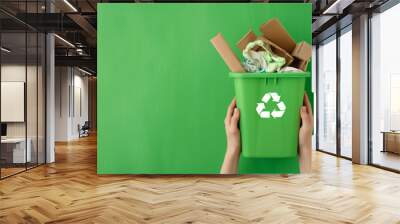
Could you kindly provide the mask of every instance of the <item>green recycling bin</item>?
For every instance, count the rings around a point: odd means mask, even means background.
[[[303,103],[304,90],[306,78],[310,77],[310,72],[293,73],[295,72],[283,73],[230,73],[230,77],[234,79],[234,84],[237,106],[240,111],[240,123],[242,150],[243,157],[264,158],[276,158],[295,157],[297,154],[298,140],[298,135],[300,123],[300,109]]]

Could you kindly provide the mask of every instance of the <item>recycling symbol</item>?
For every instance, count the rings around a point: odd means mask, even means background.
[[[263,102],[257,103],[257,105],[256,110],[258,114],[262,119],[274,118],[282,118],[284,114],[286,109],[286,104],[282,101],[280,101],[280,97],[278,93],[274,92],[268,92],[263,96],[262,101]],[[267,111],[265,110],[265,106],[271,99],[272,97],[272,102],[274,102],[279,110],[274,109],[271,113],[271,111]]]

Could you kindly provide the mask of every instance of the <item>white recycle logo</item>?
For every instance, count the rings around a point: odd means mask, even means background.
[[[263,118],[282,118],[285,112],[286,108],[286,107],[283,101],[280,101],[280,97],[281,98],[276,92],[269,92],[265,94],[262,99],[262,102],[258,103],[257,104],[256,110],[260,117]],[[272,112],[268,111],[265,111],[265,105],[269,102],[272,97],[272,101],[275,102],[279,110],[275,110],[275,108]]]

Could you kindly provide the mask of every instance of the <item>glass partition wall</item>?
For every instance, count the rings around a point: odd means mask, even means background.
[[[334,154],[336,153],[336,104],[336,36],[332,36],[318,46],[318,59],[317,57],[318,65],[318,94],[318,102],[317,106],[318,112],[318,140],[318,149],[324,151]]]
[[[398,61],[398,56],[400,49],[398,42],[400,37],[398,30],[394,29],[400,20],[400,4],[398,4],[382,13],[374,14],[371,19],[371,66],[370,89],[370,142],[370,163],[383,168],[400,172],[400,73],[400,69]]]
[[[340,89],[339,93],[340,99],[340,106],[339,110],[340,114],[340,153],[342,157],[352,158],[352,38],[351,25],[346,28],[347,29],[342,30],[340,38],[339,60],[340,70]]]
[[[26,50],[25,46],[26,36],[24,32],[18,33],[1,33],[1,39],[2,53],[1,60],[1,108],[1,127],[2,131],[0,148],[1,152],[1,178],[26,170],[26,161],[30,163],[30,151],[25,149],[30,146],[26,144],[26,107],[25,108],[26,80],[27,75],[26,68]]]
[[[316,125],[317,135],[316,142],[317,150],[342,157],[349,159],[352,157],[352,148],[351,144],[352,140],[352,49],[352,30],[350,25],[318,44],[316,49],[317,73],[317,99],[316,103],[317,113]]]
[[[6,23],[0,23],[0,43],[1,49],[0,64],[1,68],[0,79],[1,84],[0,87],[1,92],[0,103],[1,138],[0,151],[0,178],[2,179],[15,174],[45,163],[45,60],[46,56],[45,49],[45,34],[38,31],[24,23],[16,20],[11,16],[0,11],[0,19],[13,22],[13,29],[8,28]],[[39,10],[38,5],[39,1],[31,2],[26,5],[26,2],[19,2],[18,6],[26,12],[35,12],[31,10]]]

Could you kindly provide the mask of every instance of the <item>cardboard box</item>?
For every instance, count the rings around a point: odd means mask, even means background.
[[[255,33],[251,30],[249,30],[238,42],[236,45],[240,50],[242,53],[243,51],[246,47],[249,42],[253,42],[253,41],[257,40],[257,37]]]
[[[241,52],[245,49],[248,43],[257,40],[261,40],[268,45],[273,53],[278,56],[285,58],[286,62],[284,66],[290,66],[305,71],[312,54],[312,48],[308,43],[303,41],[297,44],[290,35],[277,18],[269,20],[260,26],[261,35],[257,37],[257,36],[251,29],[238,41],[236,45]],[[243,72],[245,71],[241,63],[225,41],[221,34],[218,33],[211,41],[221,56],[232,72]],[[261,47],[256,47],[252,50],[258,51]]]
[[[312,48],[307,42],[301,41],[303,42],[298,43],[292,52],[292,56],[298,59],[304,60],[306,61],[310,59],[312,55]]]
[[[229,68],[231,72],[245,72],[245,70],[239,60],[234,53],[224,38],[219,32],[216,36],[211,39],[211,42],[214,46],[222,58]]]
[[[305,71],[306,71],[308,64],[309,60],[303,60],[295,58],[294,59],[293,61],[289,66],[300,69],[300,70]]]
[[[292,38],[287,31],[279,21],[279,20],[275,18],[276,19],[271,19],[269,20],[265,23],[260,26],[260,30],[265,38],[266,38],[280,47],[286,51],[291,53],[294,49],[296,47],[296,43]]]

